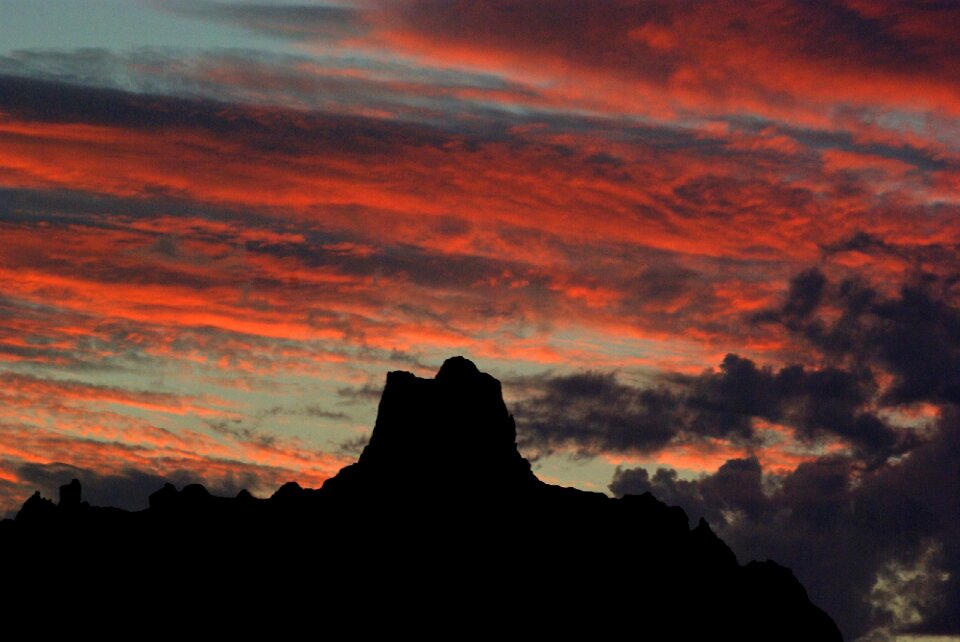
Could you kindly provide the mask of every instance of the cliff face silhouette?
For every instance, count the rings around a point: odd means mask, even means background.
[[[742,565],[702,519],[692,530],[685,513],[646,494],[619,498],[541,483],[517,449],[514,421],[503,402],[499,382],[460,356],[447,360],[433,380],[402,372],[389,372],[371,439],[358,460],[314,491],[289,482],[268,499],[258,499],[243,490],[236,498],[214,497],[198,484],[178,490],[169,483],[149,497],[150,508],[137,512],[87,505],[78,481],[62,486],[58,505],[35,493],[14,519],[0,523],[0,543],[6,580],[27,608],[52,590],[71,589],[71,605],[83,611],[184,593],[236,607],[235,596],[307,584],[317,616],[364,618],[368,626],[439,632],[459,637],[472,630],[504,630],[540,636],[553,634],[612,635],[628,630],[644,639],[693,639],[726,635],[749,640],[841,640],[833,620],[813,604],[789,570],[769,561]],[[93,596],[82,590],[94,577],[108,580]]]

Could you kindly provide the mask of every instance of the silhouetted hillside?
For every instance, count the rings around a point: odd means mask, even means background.
[[[136,513],[84,504],[79,481],[62,486],[58,505],[35,494],[14,519],[0,525],[7,585],[17,587],[17,600],[29,606],[54,591],[69,590],[69,605],[85,611],[158,600],[176,602],[184,591],[229,609],[203,611],[236,629],[247,610],[268,604],[277,609],[276,595],[306,591],[317,618],[347,618],[368,632],[389,629],[462,635],[484,629],[540,636],[618,634],[681,640],[725,636],[743,640],[840,640],[840,633],[828,616],[812,604],[790,571],[771,562],[740,564],[702,519],[692,530],[684,512],[647,495],[616,498],[542,483],[517,450],[514,422],[502,400],[499,382],[461,357],[448,359],[432,381],[404,372],[389,372],[373,434],[361,457],[315,491],[288,482],[268,499],[256,499],[244,490],[235,498],[214,497],[198,484],[178,490],[169,484],[150,496],[150,508]],[[106,589],[88,593],[92,578],[105,579]],[[244,608],[252,594],[274,596]]]

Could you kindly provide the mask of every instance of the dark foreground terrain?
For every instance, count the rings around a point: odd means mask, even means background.
[[[541,483],[516,448],[515,424],[503,401],[499,382],[459,356],[446,362],[432,381],[404,372],[389,372],[373,434],[359,460],[313,491],[288,482],[267,500],[242,492],[235,498],[214,497],[198,484],[178,490],[169,484],[151,495],[149,509],[135,513],[83,503],[78,481],[62,487],[58,505],[35,494],[14,519],[0,523],[7,620],[29,619],[43,630],[62,632],[134,616],[139,626],[201,625],[221,633],[242,631],[247,623],[309,624],[314,638],[333,627],[358,634],[419,634],[433,638],[578,635],[591,639],[624,634],[643,640],[841,640],[836,624],[812,602],[789,570],[769,561],[742,565],[702,519],[692,530],[685,513],[648,495],[617,498]]]

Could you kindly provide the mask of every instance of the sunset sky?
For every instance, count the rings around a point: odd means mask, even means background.
[[[27,496],[79,477],[90,502],[138,509],[163,482],[203,482],[215,493],[268,495],[288,479],[314,488],[357,456],[372,427],[386,371],[405,370],[431,377],[446,357],[461,353],[501,380],[522,450],[544,481],[616,494],[645,492],[706,518],[743,561],[772,558],[790,567],[851,641],[960,634],[960,15],[960,3],[851,0],[684,1],[570,0],[259,2],[92,0],[0,0],[0,516],[12,516]]]

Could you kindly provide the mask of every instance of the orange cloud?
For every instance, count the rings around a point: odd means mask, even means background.
[[[99,469],[128,465],[158,471],[209,464],[212,470],[298,471],[317,480],[327,471],[310,467],[315,450],[206,434],[197,417],[212,421],[254,416],[270,394],[306,397],[329,381],[364,381],[384,367],[428,368],[435,360],[461,351],[505,370],[596,368],[696,374],[733,351],[780,364],[820,358],[785,328],[751,324],[751,317],[782,302],[790,275],[819,263],[835,283],[852,274],[897,289],[909,271],[948,275],[956,264],[945,254],[959,241],[960,161],[954,120],[960,108],[954,10],[937,14],[874,3],[819,4],[715,2],[690,4],[612,2],[600,13],[589,3],[520,4],[507,13],[494,3],[401,2],[363,15],[371,30],[339,44],[390,64],[214,60],[193,66],[199,85],[220,84],[221,100],[208,102],[6,78],[0,105],[0,187],[11,200],[0,243],[0,353],[7,404],[0,420],[23,439],[4,442],[11,461],[75,461]],[[750,454],[732,443],[678,444],[660,463],[712,471],[727,459]],[[811,454],[785,440],[756,452],[768,470],[788,470]],[[187,394],[145,392],[153,374],[172,377]],[[16,467],[7,467],[0,480],[17,485]],[[880,239],[870,247],[847,243],[856,238]],[[864,34],[883,36],[880,48]]]

